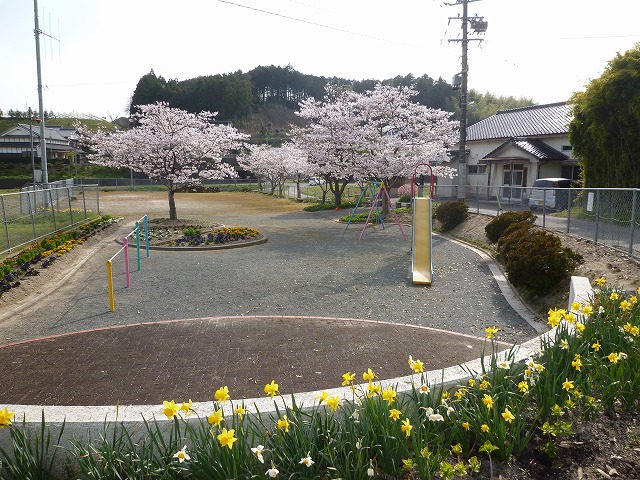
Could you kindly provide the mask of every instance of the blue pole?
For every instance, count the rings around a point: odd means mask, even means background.
[[[148,216],[146,213],[144,216],[145,240],[146,248],[146,255],[147,259],[150,255],[149,240]]]

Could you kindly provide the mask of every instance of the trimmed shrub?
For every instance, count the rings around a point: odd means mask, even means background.
[[[515,223],[526,222],[533,224],[537,217],[532,211],[525,211],[513,212],[515,211],[506,212],[492,219],[485,227],[485,233],[490,242],[495,243],[499,240],[505,230],[511,225]]]
[[[497,249],[501,258],[507,257],[513,244],[518,242],[520,238],[524,235],[533,227],[533,223],[526,221],[521,221],[509,225],[500,236],[497,243]]]
[[[325,202],[327,203],[314,203],[303,208],[304,211],[311,212],[327,210],[335,210],[339,206],[334,203]],[[354,208],[357,202],[344,202],[339,205],[340,209],[345,209]]]
[[[464,200],[453,202],[445,202],[437,206],[435,210],[435,216],[442,224],[443,231],[447,231],[452,229],[467,219],[469,215],[468,210],[468,206]]]
[[[547,232],[526,228],[520,228],[511,232],[502,243],[503,249],[501,253],[509,281],[515,286],[526,290],[533,295],[545,295],[552,292],[562,281],[566,281],[575,268],[582,260],[582,256],[567,247],[562,247],[560,238]]]

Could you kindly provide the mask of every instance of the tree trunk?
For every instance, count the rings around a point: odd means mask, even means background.
[[[296,198],[299,200],[301,198],[300,187],[300,179],[301,175],[299,173],[296,178]]]
[[[169,219],[173,220],[177,220],[177,214],[175,202],[175,196],[174,198],[175,191],[174,187],[173,182],[169,182],[168,186],[169,188],[168,192],[169,208]]]

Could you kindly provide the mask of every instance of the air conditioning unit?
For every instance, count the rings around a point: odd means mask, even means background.
[[[461,74],[455,74],[452,79],[452,88],[455,89],[459,89],[461,86]]]

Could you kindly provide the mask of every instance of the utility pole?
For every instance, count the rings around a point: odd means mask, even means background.
[[[460,132],[458,162],[458,183],[457,196],[460,200],[465,198],[465,193],[467,173],[466,162],[466,141],[467,111],[468,101],[467,97],[468,83],[468,59],[467,55],[468,45],[469,41],[482,41],[482,39],[474,38],[468,39],[468,21],[474,33],[484,33],[489,23],[484,20],[484,17],[468,16],[468,3],[474,2],[480,0],[457,0],[457,2],[449,5],[463,5],[463,11],[462,17],[449,17],[449,21],[454,20],[461,20],[462,38],[453,39],[449,39],[449,42],[461,42],[462,46],[460,85],[461,90],[460,99]]]
[[[46,186],[48,183],[47,156],[46,149],[45,124],[45,120],[43,102],[43,90],[41,69],[40,46],[40,36],[43,32],[39,29],[38,9],[37,0],[34,0],[34,18],[35,26],[34,30],[36,46],[37,78],[38,99],[39,105],[40,129],[41,166],[42,172],[42,183]]]

